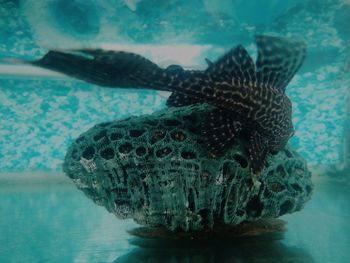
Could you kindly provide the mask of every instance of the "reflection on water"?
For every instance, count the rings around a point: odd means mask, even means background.
[[[127,254],[115,260],[114,263],[124,263],[137,262],[168,263],[183,262],[200,263],[205,262],[209,263],[214,262],[226,263],[261,262],[315,262],[309,253],[303,249],[287,246],[271,237],[269,239],[251,238],[244,240],[228,241],[230,240],[213,240],[210,242],[193,242],[154,240],[139,238],[133,238],[129,242],[139,246]]]
[[[282,217],[287,221],[287,229],[284,235],[265,235],[258,238],[249,237],[237,239],[225,239],[213,238],[208,241],[183,241],[158,240],[147,238],[131,237],[127,232],[138,226],[132,222],[118,220],[103,208],[95,205],[71,184],[60,182],[54,175],[45,175],[41,178],[31,175],[29,180],[22,176],[17,181],[9,176],[5,177],[0,176],[0,262],[12,263],[25,262],[48,262],[52,263],[73,262],[105,262],[124,263],[153,262],[176,263],[217,262],[221,263],[250,262],[316,262],[337,263],[350,262],[349,248],[350,244],[350,189],[348,185],[331,182],[327,183],[315,183],[315,191],[311,200],[301,212]]]

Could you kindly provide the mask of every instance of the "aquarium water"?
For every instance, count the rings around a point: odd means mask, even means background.
[[[245,0],[190,0],[165,0],[0,0],[0,262],[192,262],[326,262],[335,263],[350,262],[350,0]],[[303,39],[307,46],[306,59],[287,87],[286,92],[292,103],[293,111],[292,117],[295,133],[288,143],[306,162],[312,174],[313,190],[311,198],[302,210],[281,217],[287,224],[282,238],[263,238],[259,236],[230,240],[210,239],[205,241],[185,243],[135,237],[128,232],[138,226],[132,219],[119,219],[102,207],[96,205],[81,192],[64,173],[62,168],[67,150],[78,136],[97,124],[153,113],[165,109],[169,92],[146,89],[129,89],[107,88],[81,81],[56,72],[18,62],[39,59],[50,50],[67,50],[87,48],[134,52],[165,68],[170,65],[179,65],[185,69],[203,70],[208,67],[206,60],[215,61],[232,48],[240,44],[245,47],[254,61],[258,56],[254,36],[262,34],[293,39]]]

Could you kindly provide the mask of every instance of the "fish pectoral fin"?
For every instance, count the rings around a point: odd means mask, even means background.
[[[187,95],[182,93],[177,92],[173,92],[169,97],[166,103],[167,106],[170,107],[178,107],[187,106],[195,104],[202,102],[202,101],[198,99]]]
[[[259,176],[265,165],[266,157],[268,150],[268,139],[266,138],[256,131],[253,131],[250,136],[249,143],[249,149],[248,147],[249,153],[252,173],[257,176]]]
[[[238,86],[244,86],[253,85],[256,81],[255,65],[252,59],[244,47],[240,45],[238,45],[219,59],[214,63],[208,63],[208,67],[204,73],[209,74],[212,79],[216,80],[216,79],[227,82],[233,85]]]
[[[202,123],[202,134],[204,138],[205,145],[212,156],[217,157],[222,155],[234,144],[234,139],[238,136],[242,129],[242,125],[241,122],[233,118],[226,112],[220,109],[216,109],[209,112]]]
[[[300,40],[295,40],[287,38],[274,37],[270,36],[256,35],[256,40],[258,52],[257,62],[256,60],[258,87],[265,86],[274,88],[284,93],[286,87],[297,71],[301,67],[306,55],[306,45],[304,41]]]
[[[79,50],[49,51],[45,56],[38,60],[30,62],[30,64],[65,74],[69,76],[102,86],[113,87],[131,87],[135,88],[142,87],[152,87],[153,80],[159,79],[164,70],[149,60],[139,55],[133,53],[95,49],[81,49]]]

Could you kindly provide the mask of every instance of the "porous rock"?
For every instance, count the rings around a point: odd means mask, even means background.
[[[233,147],[220,157],[214,158],[208,153],[201,137],[201,118],[205,112],[211,110],[210,105],[203,104],[178,108],[168,108],[152,114],[99,124],[82,134],[69,148],[65,158],[64,171],[86,195],[96,203],[103,206],[119,218],[133,218],[137,223],[147,226],[162,226],[172,230],[194,231],[212,228],[216,225],[234,225],[266,218],[275,218],[285,214],[301,210],[311,195],[312,190],[311,175],[304,160],[288,146],[274,155],[268,155],[266,166],[256,183],[252,177],[244,139],[237,139]]]

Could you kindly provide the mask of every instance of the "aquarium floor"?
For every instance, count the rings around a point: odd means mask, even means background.
[[[95,205],[62,176],[42,175],[25,179],[18,177],[14,179],[0,175],[0,262],[113,262],[117,263],[128,262],[189,262],[193,263],[200,262],[330,262],[350,262],[350,187],[340,183],[320,182],[316,183],[314,195],[303,211],[282,218],[287,221],[287,229],[282,239],[268,238],[253,238],[231,241],[226,240],[200,243],[196,242],[188,242],[185,246],[180,242],[167,242],[138,238],[130,236],[127,231],[138,226],[130,220],[118,220],[103,208]]]

